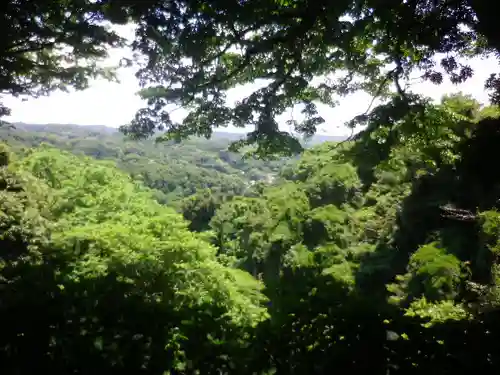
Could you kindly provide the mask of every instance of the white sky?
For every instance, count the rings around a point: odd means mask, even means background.
[[[103,80],[92,81],[90,88],[84,91],[68,93],[56,92],[47,97],[22,101],[16,98],[2,97],[3,104],[12,109],[12,115],[4,120],[15,122],[23,122],[36,124],[59,123],[66,124],[119,126],[127,123],[133,118],[136,111],[143,106],[143,102],[136,94],[139,88],[133,70],[124,68],[119,71],[120,83],[113,83]],[[453,92],[462,91],[472,95],[481,102],[486,104],[488,100],[487,95],[484,91],[484,83],[491,72],[500,72],[498,61],[491,58],[487,59],[481,59],[477,58],[469,62],[475,73],[473,78],[461,85],[454,85],[448,82],[438,85],[427,83],[414,84],[413,89],[418,92],[437,100],[444,94]],[[342,125],[354,116],[365,112],[371,99],[367,94],[359,93],[342,99],[336,108],[320,107],[320,113],[327,122],[321,126],[317,133],[332,135],[345,135],[351,132]],[[249,94],[249,87],[233,89],[228,98],[231,102],[236,99]],[[123,50],[111,51],[110,57],[105,63],[112,65],[116,64],[127,51]],[[182,119],[185,115],[184,110],[179,110],[172,116],[176,119]],[[281,126],[283,130],[288,130],[283,121]],[[231,131],[242,131],[241,129],[227,128]]]

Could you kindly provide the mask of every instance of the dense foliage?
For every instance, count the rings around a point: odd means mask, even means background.
[[[447,95],[439,104],[405,89],[404,82],[415,72],[438,84],[446,77],[460,83],[474,74],[459,58],[500,51],[493,1],[478,0],[343,0],[176,1],[64,0],[34,2],[6,0],[0,7],[4,42],[0,42],[0,94],[40,95],[59,87],[85,88],[89,78],[98,74],[112,77],[94,63],[109,47],[123,42],[101,22],[135,22],[136,34],[131,48],[144,54],[138,74],[148,105],[123,132],[139,139],[166,130],[158,140],[179,141],[191,135],[211,136],[215,127],[255,125],[246,142],[235,142],[235,147],[257,142],[257,155],[302,150],[297,138],[279,130],[276,117],[292,106],[302,105],[304,121],[291,122],[296,132],[311,136],[322,121],[316,103],[332,104],[339,96],[362,89],[385,100],[350,122],[366,128],[347,142],[321,144],[305,152],[299,161],[285,166],[271,184],[259,182],[245,193],[251,168],[274,173],[279,166],[244,161],[218,147],[201,152],[170,142],[154,153],[153,144],[93,135],[87,139],[70,134],[26,133],[15,141],[7,129],[9,143],[37,146],[41,139],[61,149],[44,145],[12,154],[3,143],[0,147],[0,371],[10,374],[30,374],[36,371],[57,374],[212,374],[293,375],[349,372],[363,374],[414,374],[499,373],[500,356],[496,346],[500,338],[500,174],[496,165],[500,135],[500,110],[494,106],[483,107],[467,95]],[[258,80],[264,84],[230,108],[225,101],[228,89]],[[169,104],[183,105],[190,112],[180,125],[170,120]],[[499,79],[493,74],[486,84],[494,103],[500,102]],[[180,196],[184,219],[151,189],[159,189],[169,205]],[[230,173],[244,170],[247,176],[229,177]],[[92,155],[101,161],[73,153]]]
[[[8,373],[28,374],[33,366],[54,373],[122,373],[126,371],[148,374],[326,374],[342,368],[365,374],[450,373],[475,371],[494,372],[500,368],[500,360],[495,344],[500,337],[498,309],[500,272],[498,268],[500,175],[484,163],[484,157],[495,160],[500,112],[496,107],[483,107],[465,95],[449,95],[438,105],[429,103],[418,117],[411,113],[395,126],[378,125],[359,134],[356,140],[342,143],[324,143],[307,150],[298,161],[283,167],[273,184],[261,184],[244,196],[231,196],[202,189],[181,203],[189,224],[179,214],[155,200],[153,191],[117,169],[111,160],[97,161],[43,145],[14,156],[2,147],[1,211],[2,277],[2,317],[1,366]],[[33,132],[32,139],[48,134]],[[66,148],[58,135],[59,147]]]
[[[1,165],[1,258],[2,300],[0,311],[2,330],[0,349],[2,373],[29,373],[34,368],[51,373],[161,373],[168,371],[215,373],[231,365],[234,356],[244,349],[249,330],[265,317],[265,310],[260,306],[259,283],[243,272],[222,266],[215,258],[216,249],[188,231],[185,221],[173,210],[155,202],[150,191],[140,186],[108,163],[101,163],[45,147],[33,151],[19,161]]]
[[[156,198],[159,202],[179,205],[181,199],[190,196],[203,189],[210,189],[213,194],[222,194],[226,196],[242,194],[258,181],[271,182],[281,167],[287,160],[265,161],[250,159],[243,159],[241,155],[227,151],[230,142],[238,139],[238,134],[226,133],[216,134],[211,140],[201,139],[194,139],[178,144],[160,144],[147,140],[136,142],[125,139],[114,128],[65,125],[37,125],[15,124],[15,128],[0,128],[0,139],[6,141],[16,150],[38,146],[43,143],[77,154],[84,154],[95,158],[115,161],[118,167],[154,190]]]
[[[258,346],[266,347],[267,364],[281,374],[332,373],[341,368],[365,374],[449,373],[479,371],[490,373],[498,371],[500,360],[494,342],[499,339],[497,247],[499,239],[499,175],[483,163],[485,157],[493,160],[499,139],[499,120],[482,117],[499,111],[493,107],[480,109],[478,103],[460,95],[445,97],[442,105],[428,105],[420,117],[408,117],[393,130],[390,147],[384,150],[388,128],[381,126],[361,134],[356,141],[348,144],[325,144],[305,152],[299,163],[283,170],[281,183],[264,189],[260,197],[236,198],[222,206],[210,222],[214,242],[219,249],[219,258],[227,264],[246,270],[265,283],[270,303],[270,320],[262,324],[258,336]],[[471,113],[476,108],[476,113],[469,118],[459,113]]]

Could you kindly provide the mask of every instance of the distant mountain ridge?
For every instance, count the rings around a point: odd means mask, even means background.
[[[65,124],[56,123],[38,124],[32,124],[20,122],[11,123],[19,131],[40,131],[41,129],[48,130],[52,129],[53,130],[64,131],[64,127],[68,127],[68,130],[75,127],[106,134],[115,134],[119,132],[118,128],[115,128],[104,125],[87,125]],[[320,134],[316,134],[310,139],[302,143],[306,144],[310,146],[326,142],[338,142],[346,139],[348,137],[342,136],[332,136]],[[246,133],[240,133],[224,131],[214,131],[211,139],[218,140],[236,141],[246,136]]]
[[[298,155],[270,160],[261,160],[253,158],[244,158],[242,154],[230,152],[228,148],[229,144],[242,138],[246,134],[226,131],[214,132],[210,140],[200,137],[192,137],[180,143],[172,142],[158,143],[152,138],[145,140],[132,140],[126,137],[115,128],[102,125],[42,124],[31,124],[18,122],[12,124],[13,128],[9,126],[0,126],[0,142],[6,142],[13,151],[22,153],[31,148],[45,144],[78,155],[85,155],[100,160],[112,161],[121,169],[137,180],[154,190],[155,197],[159,202],[178,207],[186,197],[202,192],[208,189],[213,193],[226,197],[251,193],[252,187],[258,183],[271,184],[280,176],[280,172],[285,166],[294,164],[301,156]],[[342,140],[342,137],[318,135],[302,143],[306,149],[324,142]]]

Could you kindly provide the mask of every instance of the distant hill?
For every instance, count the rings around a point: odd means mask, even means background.
[[[85,125],[63,124],[31,124],[16,122],[18,123],[12,123],[18,130],[27,131],[43,131],[51,133],[55,131],[61,133],[72,131],[76,128],[83,128],[95,132],[110,134],[119,134],[119,129],[103,125]],[[222,131],[214,131],[211,140],[223,140],[231,142],[239,140],[245,137],[246,133],[242,133]],[[310,139],[303,142],[304,145],[311,146],[325,142],[336,142],[344,140],[347,137],[337,136],[332,136],[317,134]]]
[[[78,128],[86,129],[88,131],[110,134],[114,134],[118,132],[118,129],[110,127],[103,125],[86,125],[64,124],[51,123],[45,124],[31,124],[19,122],[12,123],[12,124],[16,130],[21,131],[48,132],[52,133],[56,132],[58,133],[71,132]]]
[[[97,125],[85,126],[66,124],[50,124],[38,125],[22,123],[14,123],[14,128],[7,126],[0,126],[0,141],[5,141],[13,148],[19,152],[27,148],[36,147],[43,143],[77,154],[83,154],[94,158],[114,161],[117,166],[156,191],[158,201],[174,205],[184,198],[205,189],[209,189],[224,195],[241,195],[257,182],[269,183],[274,180],[285,165],[294,162],[297,158],[286,158],[270,161],[251,159],[243,159],[241,154],[231,153],[227,149],[230,143],[245,136],[243,133],[215,132],[210,140],[194,137],[179,144],[171,142],[157,144],[154,139],[131,141],[115,128]],[[327,141],[337,141],[343,138],[318,135],[304,145],[308,147]]]
[[[306,145],[310,146],[326,142],[337,142],[346,139],[346,137],[338,136],[332,136],[316,134],[312,138],[302,143]],[[215,131],[212,138],[219,139],[227,139],[231,141],[238,140],[244,137],[245,134],[220,131]]]
[[[345,136],[330,136],[326,135],[316,134],[311,139],[307,141],[307,145],[311,146],[319,144],[326,142],[339,142],[344,140],[348,138]]]
[[[167,143],[156,143],[153,139],[134,141],[127,138],[115,128],[103,126],[82,126],[67,124],[50,124],[38,125],[18,123],[13,127],[0,126],[0,141],[6,142],[16,151],[22,153],[24,149],[45,144],[77,154],[83,154],[97,159],[114,161],[118,167],[156,191],[158,201],[174,205],[186,197],[206,189],[228,196],[242,194],[257,181],[267,182],[278,173],[288,160],[266,161],[242,158],[240,154],[228,152],[227,148],[230,142],[241,135],[229,133],[216,134],[212,139],[196,138],[187,140],[179,144]]]

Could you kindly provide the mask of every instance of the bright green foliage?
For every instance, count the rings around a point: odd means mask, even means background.
[[[25,373],[33,363],[48,372],[94,373],[96,367],[115,374],[130,370],[147,374],[280,374],[332,373],[343,367],[360,374],[405,374],[414,372],[447,373],[483,369],[488,373],[497,371],[500,361],[495,345],[500,333],[497,314],[500,303],[500,268],[498,264],[500,175],[483,161],[485,157],[495,161],[499,136],[497,118],[481,118],[481,111],[495,113],[495,109],[479,108],[473,118],[464,115],[471,104],[460,94],[438,105],[424,104],[420,113],[403,113],[390,124],[374,114],[366,131],[347,143],[325,143],[307,150],[299,161],[291,160],[274,182],[255,184],[244,197],[205,189],[179,203],[188,224],[176,211],[155,201],[154,191],[117,169],[110,160],[98,161],[43,146],[14,158],[3,148],[1,229],[3,298],[0,310],[3,334],[0,343],[3,369]],[[31,311],[37,311],[37,319],[31,319]],[[144,150],[137,145],[136,156]]]
[[[210,140],[196,138],[179,144],[168,143],[156,144],[152,141],[133,142],[125,138],[113,128],[69,125],[37,125],[15,124],[15,129],[0,128],[0,137],[17,150],[23,148],[36,147],[42,143],[46,143],[75,154],[82,154],[99,159],[115,161],[118,167],[154,190],[155,198],[160,202],[179,207],[183,198],[193,195],[202,189],[210,189],[214,195],[228,196],[245,194],[250,185],[258,181],[267,181],[276,176],[280,167],[285,161],[264,161],[253,159],[243,159],[241,155],[226,151],[232,139],[238,139],[238,135],[229,133],[217,134]]]
[[[500,270],[498,262],[498,258],[500,253],[500,215],[497,210],[481,212],[480,217],[480,222],[482,227],[481,236],[482,243],[481,252],[478,252],[475,260],[477,269],[483,275],[483,280],[486,281],[485,285],[479,285],[475,284],[471,285],[479,295],[481,300],[481,309],[486,309],[497,308],[500,304]]]
[[[2,231],[2,278],[7,282],[1,312],[3,325],[2,347],[6,368],[22,369],[21,359],[30,356],[30,367],[34,364],[48,371],[88,371],[95,366],[112,371],[145,371],[151,373],[183,368],[190,372],[201,369],[206,373],[214,373],[229,365],[244,343],[238,343],[249,329],[265,317],[265,311],[259,306],[263,299],[259,292],[259,284],[244,272],[223,267],[216,259],[214,248],[187,230],[187,223],[173,210],[155,202],[150,192],[108,163],[101,163],[48,148],[30,151],[26,157],[10,166],[16,174],[32,176],[17,194],[13,182],[3,186]],[[32,249],[19,242],[26,236],[33,241],[39,237],[45,238],[40,246]],[[38,317],[28,327],[20,317],[30,311],[37,311]],[[48,195],[37,199],[36,191],[45,186]],[[26,189],[28,185],[36,188],[35,192]],[[37,277],[36,288],[31,284]]]
[[[0,216],[1,240],[3,253],[2,268],[7,266],[11,256],[13,261],[18,256],[20,262],[30,262],[39,263],[40,247],[46,244],[49,231],[52,227],[52,223],[47,218],[47,210],[44,203],[50,201],[52,197],[49,191],[32,176],[12,169],[9,160],[13,158],[8,147],[4,144],[0,144],[3,162],[0,168],[0,197],[1,207]]]
[[[437,323],[446,323],[450,321],[466,321],[471,317],[470,314],[463,305],[454,303],[453,301],[448,300],[431,303],[424,297],[423,297],[412,302],[404,315],[414,318],[417,317],[424,319],[425,323],[421,324],[426,328],[430,328]]]
[[[226,196],[221,194],[213,194],[211,190],[207,189],[199,192],[192,196],[185,198],[181,203],[181,210],[185,219],[190,222],[189,230],[199,232],[208,230],[210,221],[215,214],[216,210],[221,206],[226,199]]]
[[[339,206],[354,199],[361,186],[360,182],[354,167],[348,164],[331,164],[322,168],[313,176],[307,182],[307,191],[313,206],[330,203]]]
[[[137,73],[147,105],[123,131],[139,139],[166,130],[157,140],[169,140],[173,155],[181,148],[175,142],[193,135],[211,137],[214,127],[254,125],[247,139],[232,144],[260,157],[303,150],[296,134],[310,136],[323,121],[316,104],[334,105],[337,98],[360,89],[384,99],[382,104],[353,119],[348,126],[366,125],[366,129],[345,143],[320,146],[307,152],[299,162],[286,168],[278,180],[222,148],[175,163],[165,153],[160,167],[143,144],[75,140],[83,152],[102,158],[111,153],[133,177],[118,171],[115,166],[44,147],[30,151],[13,163],[7,150],[0,148],[0,323],[0,364],[2,373],[25,374],[39,371],[55,374],[244,374],[326,374],[347,371],[357,374],[412,374],[498,373],[500,277],[499,252],[500,171],[494,167],[500,141],[498,107],[481,108],[471,97],[461,94],[448,95],[437,105],[402,86],[419,69],[425,79],[439,84],[446,75],[456,84],[474,75],[471,68],[457,59],[500,50],[494,3],[481,0],[435,1],[420,0],[260,1],[40,1],[8,1],[1,5],[0,92],[36,96],[61,88],[85,88],[90,77],[112,74],[94,65],[108,47],[122,43],[100,23],[135,21],[136,35],[131,47],[147,57]],[[233,87],[257,81],[263,85],[229,108],[225,96]],[[289,122],[295,134],[278,131],[277,116],[298,105],[304,118]],[[236,164],[261,182],[255,185],[212,172],[228,174]],[[180,204],[191,223],[157,201],[170,202],[196,192],[200,194]],[[168,104],[183,106],[190,112],[180,125],[171,121]],[[486,85],[494,102],[500,103],[499,78],[492,74]],[[206,174],[187,168],[192,161],[213,171]],[[164,196],[140,185],[137,176]],[[75,145],[69,135],[64,142],[69,150]]]
[[[476,119],[481,109],[481,104],[475,99],[470,95],[466,95],[461,92],[453,94],[447,95],[442,96],[441,102],[449,109],[453,112],[466,117],[471,120]]]
[[[396,278],[400,285],[395,285],[390,288],[391,292],[404,296],[411,299],[425,295],[430,302],[445,300],[454,300],[460,292],[460,285],[462,277],[462,273],[460,260],[451,254],[447,254],[444,249],[438,247],[438,244],[431,243],[420,247],[410,258],[407,268],[407,274]],[[402,303],[397,297],[393,297],[394,302]]]
[[[244,267],[256,275],[268,272],[262,268],[262,262],[276,254],[278,263],[269,271],[273,278],[279,270],[279,259],[282,254],[275,253],[276,246],[283,247],[295,243],[300,236],[302,231],[301,227],[304,213],[309,207],[306,195],[292,182],[275,189],[271,188],[264,191],[263,198],[235,198],[230,202],[223,206],[217,212],[211,223],[220,252],[226,256],[235,257],[245,263]]]
[[[413,370],[443,372],[463,369],[463,360],[457,368],[451,358],[469,358],[469,362],[488,360],[484,367],[493,370],[499,361],[486,343],[500,332],[494,322],[498,298],[499,275],[496,254],[499,233],[497,211],[484,211],[476,216],[474,204],[481,203],[482,209],[497,207],[500,189],[490,181],[488,194],[471,195],[494,176],[478,174],[487,169],[469,168],[476,163],[474,149],[489,136],[491,143],[482,143],[482,153],[493,151],[496,127],[463,115],[471,104],[460,94],[437,105],[426,104],[419,115],[407,114],[395,123],[384,125],[381,118],[372,118],[373,126],[349,143],[321,145],[306,151],[298,162],[285,168],[281,175],[285,180],[263,190],[260,196],[252,198],[235,198],[218,209],[211,223],[222,260],[230,254],[235,265],[251,271],[265,282],[270,304],[271,320],[261,326],[258,338],[269,352],[269,366],[280,374],[327,373],[342,366],[361,373],[406,373]],[[455,340],[463,342],[465,347],[454,346]],[[361,350],[367,357],[362,361],[358,361]]]

